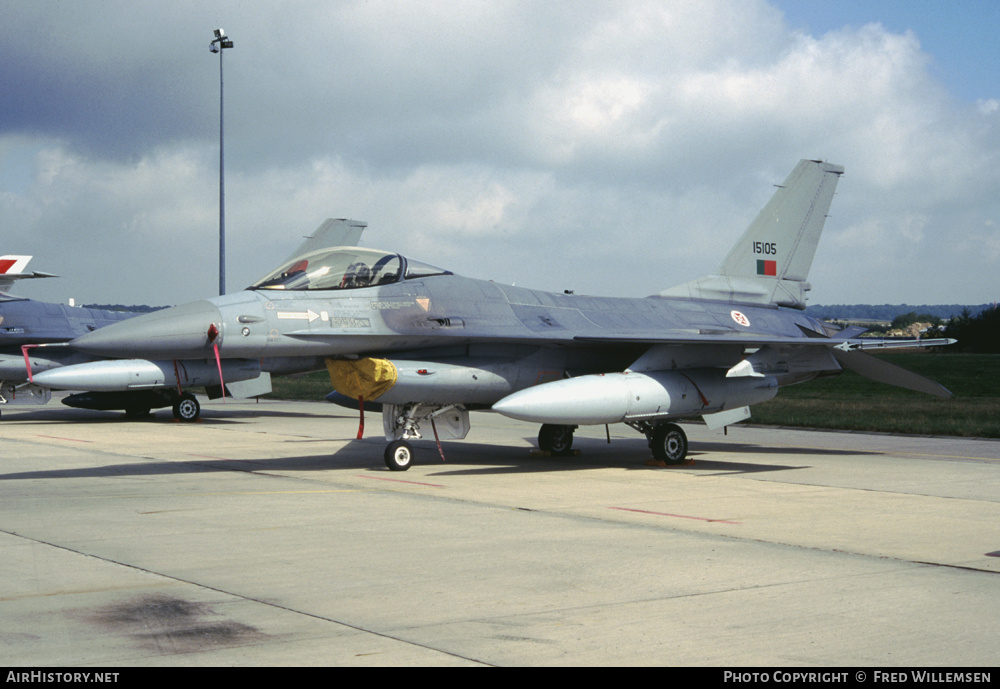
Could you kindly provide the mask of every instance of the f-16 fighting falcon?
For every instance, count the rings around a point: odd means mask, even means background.
[[[0,256],[0,405],[15,404],[43,404],[50,399],[50,390],[31,383],[26,364],[37,372],[88,361],[92,358],[74,350],[53,348],[37,349],[38,344],[65,342],[111,323],[116,323],[135,314],[42,302],[7,294],[17,280],[57,277],[49,273],[25,270],[33,256],[17,255]]]
[[[0,403],[43,404],[51,398],[51,388],[85,391],[63,398],[63,403],[69,406],[97,410],[124,410],[126,418],[145,419],[154,408],[172,407],[174,418],[184,421],[195,421],[200,415],[200,404],[190,389],[203,386],[210,400],[227,395],[245,398],[270,393],[270,374],[256,361],[136,361],[100,360],[66,347],[66,342],[80,335],[131,317],[136,314],[37,302],[0,294],[0,393]],[[332,246],[356,245],[364,227],[355,223],[327,220],[299,246],[293,256]],[[56,277],[47,273],[21,273],[31,256],[0,257],[0,289],[4,289],[18,279],[33,277]]]
[[[888,344],[856,340],[862,329],[839,329],[804,315],[809,270],[842,167],[819,161],[802,160],[712,274],[646,298],[613,298],[543,292],[465,277],[398,254],[348,246],[301,251],[244,291],[182,305],[103,328],[75,339],[69,345],[80,353],[121,360],[67,367],[35,377],[40,384],[64,389],[93,389],[111,364],[139,370],[149,361],[160,361],[159,385],[175,385],[167,365],[215,364],[223,377],[226,365],[282,373],[327,369],[338,398],[361,408],[381,407],[387,444],[384,457],[390,470],[407,470],[412,460],[411,440],[431,430],[435,438],[464,438],[469,430],[469,411],[486,410],[542,425],[537,439],[542,450],[568,452],[577,426],[624,423],[646,435],[655,458],[670,464],[684,461],[689,442],[676,420],[700,417],[713,429],[748,418],[750,406],[773,398],[780,387],[851,369],[879,381],[944,397],[951,394],[938,384],[859,351]],[[909,345],[943,344],[947,341],[907,341]]]

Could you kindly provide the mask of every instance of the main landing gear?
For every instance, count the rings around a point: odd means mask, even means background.
[[[577,426],[569,425],[543,424],[539,432],[538,439],[539,449],[557,455],[566,454],[570,452],[573,441],[573,435]]]
[[[175,392],[169,393],[164,393],[157,391],[150,391],[146,394],[126,395],[123,405],[126,419],[139,420],[149,418],[152,408],[158,408],[171,405],[173,417],[181,422],[192,422],[200,418],[200,404],[192,393],[186,392],[179,395]]]
[[[655,459],[668,465],[682,464],[686,460],[688,449],[688,440],[684,431],[677,424],[664,422],[658,423],[643,421],[628,424],[637,430],[645,434]],[[539,449],[557,455],[569,453],[572,447],[574,432],[578,426],[569,425],[543,424],[539,432],[538,439]]]
[[[384,453],[385,464],[391,471],[405,471],[410,468],[413,458],[413,449],[407,438],[420,438],[417,420],[445,419],[443,415],[455,408],[420,409],[418,405],[407,405],[389,409],[384,418],[387,430],[398,437],[388,444]],[[645,435],[655,459],[667,465],[678,465],[685,462],[688,451],[688,439],[681,427],[673,423],[642,421],[627,424]],[[574,433],[578,426],[574,425],[543,424],[538,435],[539,448],[554,455],[565,455],[571,451]],[[467,413],[463,410],[452,419],[458,429],[450,436],[463,438],[468,430]]]
[[[200,416],[200,404],[194,395],[190,393],[183,393],[172,406],[173,417],[181,421],[191,422],[197,420]]]
[[[647,422],[641,422],[635,425],[630,424],[646,436],[655,459],[669,465],[678,465],[685,461],[688,450],[688,440],[684,431],[678,425],[671,423],[662,423],[654,424]]]

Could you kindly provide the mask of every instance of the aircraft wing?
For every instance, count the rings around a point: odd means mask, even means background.
[[[772,336],[756,333],[725,333],[715,332],[711,333],[638,336],[606,337],[596,337],[578,336],[573,339],[582,342],[606,344],[742,344],[746,346],[763,345],[822,346],[832,347],[844,352],[852,352],[871,349],[888,350],[952,345],[957,341],[950,338],[894,340],[864,340],[837,338],[812,338]]]
[[[439,332],[438,335],[452,340],[456,343],[508,343],[552,346],[565,345],[606,345],[610,346],[621,345],[691,345],[730,344],[748,347],[759,347],[767,345],[818,346],[832,347],[844,341],[839,340],[799,337],[787,337],[748,333],[712,333],[682,332],[671,334],[662,333],[645,335],[639,334],[616,336],[587,336],[567,334],[563,337],[544,334],[517,336],[478,335],[460,332]],[[316,342],[342,343],[345,339],[353,338],[360,342],[373,337],[366,333],[355,334],[333,333],[305,330],[283,332],[283,336]]]
[[[620,344],[646,344],[651,345],[664,344],[737,344],[749,347],[769,345],[816,346],[833,346],[844,341],[838,339],[778,336],[758,333],[747,333],[714,331],[693,333],[689,332],[668,333],[664,334],[609,336],[575,336],[573,340],[580,343],[613,345]]]
[[[627,341],[646,344],[737,344],[747,347],[760,346],[762,355],[771,346],[802,348],[822,346],[829,348],[827,356],[831,355],[842,369],[850,370],[870,380],[947,399],[953,398],[953,393],[935,381],[862,352],[867,349],[889,350],[951,345],[957,341],[951,338],[892,340],[867,340],[835,338],[808,338],[771,337],[747,333],[734,333],[721,335],[702,335],[688,339],[676,337],[657,340],[640,338],[624,339],[575,338],[586,341],[612,344]],[[753,364],[745,360],[730,370],[729,376],[755,375]]]

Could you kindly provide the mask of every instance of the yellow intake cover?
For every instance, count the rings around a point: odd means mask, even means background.
[[[396,366],[386,359],[365,358],[354,360],[326,358],[326,364],[333,387],[338,392],[353,399],[362,398],[366,400],[373,400],[392,388],[398,377]]]

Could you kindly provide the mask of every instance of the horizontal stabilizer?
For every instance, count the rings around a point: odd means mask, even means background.
[[[832,353],[843,368],[850,370],[868,379],[878,382],[948,399],[954,395],[941,385],[925,377],[859,351],[846,352],[835,348]]]

